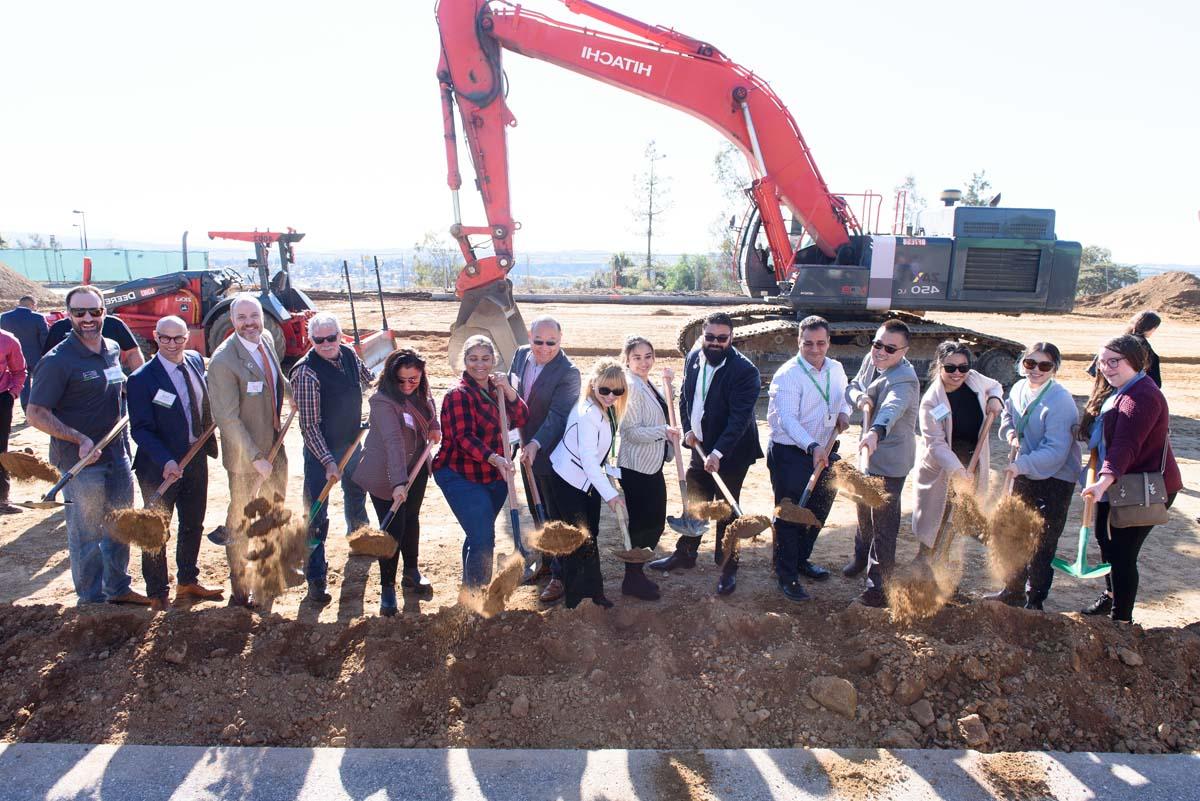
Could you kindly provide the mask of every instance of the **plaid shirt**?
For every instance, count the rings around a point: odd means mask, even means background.
[[[461,382],[444,396],[440,416],[443,439],[433,464],[435,470],[448,466],[468,480],[478,483],[488,483],[503,479],[502,474],[487,461],[493,453],[504,454],[507,449],[502,441],[498,406],[484,399],[481,388],[464,373]],[[515,402],[506,402],[509,430],[513,431],[526,423],[529,409],[519,395]]]
[[[305,446],[322,464],[327,465],[336,461],[320,430],[321,408],[320,382],[315,371],[306,365],[299,365],[290,376],[293,397],[297,403],[300,428]],[[360,384],[364,389],[372,384],[374,377],[362,361],[356,356]],[[340,368],[341,354],[335,363]]]

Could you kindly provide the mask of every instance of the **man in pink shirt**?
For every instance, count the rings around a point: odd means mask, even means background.
[[[24,388],[27,373],[26,362],[19,342],[16,337],[6,331],[0,330],[0,452],[6,452],[11,429],[14,402]],[[20,512],[20,508],[9,503],[10,480],[7,471],[0,465],[0,514],[10,514]]]

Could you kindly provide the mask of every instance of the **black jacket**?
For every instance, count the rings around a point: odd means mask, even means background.
[[[761,376],[755,365],[735,348],[730,347],[723,367],[712,375],[705,399],[701,429],[702,447],[707,454],[716,449],[722,454],[722,463],[743,464],[748,465],[763,456],[756,425],[755,406],[761,390]],[[692,403],[704,356],[699,348],[691,350],[685,361],[683,385],[679,402],[681,416],[680,425],[685,431],[690,429]]]

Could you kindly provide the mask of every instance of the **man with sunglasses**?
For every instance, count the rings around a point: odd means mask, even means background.
[[[888,500],[882,508],[872,509],[862,504],[858,504],[858,523],[853,560],[842,569],[843,575],[851,578],[868,569],[866,589],[858,599],[864,605],[878,607],[887,605],[883,590],[884,575],[893,568],[900,520],[900,495],[905,479],[914,466],[916,458],[916,425],[920,396],[920,382],[912,365],[905,357],[909,347],[910,331],[902,321],[889,318],[876,332],[871,351],[866,355],[858,372],[847,388],[847,398],[852,405],[871,415],[871,427],[863,433],[859,449],[868,455],[866,474],[883,478]]]
[[[299,423],[304,442],[304,509],[308,515],[328,480],[341,480],[347,534],[368,525],[365,491],[350,479],[361,458],[361,445],[357,445],[344,470],[339,469],[339,462],[359,437],[362,426],[362,392],[374,382],[372,374],[352,348],[342,343],[342,332],[338,317],[322,311],[308,321],[308,332],[313,347],[297,362],[290,375],[292,392],[299,410]],[[327,570],[325,546],[329,525],[326,502],[309,521],[310,552],[305,572],[308,585],[307,602],[323,605],[332,601],[326,590]]]
[[[169,518],[173,511],[178,514],[178,531],[175,543],[177,576],[176,599],[216,600],[222,597],[222,590],[206,588],[198,583],[198,559],[208,498],[208,459],[218,457],[216,434],[208,438],[197,455],[184,467],[179,466],[187,452],[213,423],[203,357],[196,351],[185,349],[190,333],[184,320],[174,315],[159,319],[155,327],[156,355],[129,377],[128,392],[131,434],[138,447],[132,466],[144,499],[152,496],[164,481],[173,481],[157,505]],[[152,555],[142,551],[142,571],[153,608],[165,609],[169,594],[166,549]]]
[[[514,355],[509,380],[528,407],[528,417],[525,424],[513,433],[519,438],[520,458],[526,477],[531,473],[550,517],[554,519],[553,494],[546,489],[553,470],[549,457],[561,440],[572,409],[579,402],[581,382],[580,372],[562,349],[562,327],[553,317],[544,316],[533,320],[529,330],[530,344],[520,347]],[[543,557],[534,560],[527,570],[524,581],[531,582],[548,573],[552,577],[538,597],[544,603],[556,603],[565,596],[561,567],[557,558],[550,560]],[[530,508],[534,506],[530,487],[525,486],[526,497]]]
[[[71,288],[65,299],[73,331],[39,361],[34,373],[27,413],[29,424],[51,436],[49,457],[64,474],[80,460],[92,458],[63,489],[72,578],[80,605],[98,602],[148,604],[148,598],[131,590],[128,572],[129,547],[109,537],[111,512],[133,505],[133,484],[127,440],[123,433],[97,453],[94,444],[115,428],[125,411],[124,390],[126,379],[119,360],[120,352],[117,344],[102,337],[101,328],[105,312],[100,289],[87,285]]]
[[[706,318],[700,340],[685,359],[683,384],[679,401],[682,426],[685,430],[684,443],[694,451],[685,477],[690,498],[700,501],[725,499],[712,475],[721,477],[735,500],[739,499],[742,484],[751,465],[763,455],[756,428],[755,407],[761,388],[761,376],[756,366],[733,346],[733,320],[726,312],[715,312]],[[650,567],[664,572],[677,568],[693,568],[696,562],[701,537],[685,534],[678,539],[674,553],[665,558],[649,563]],[[717,522],[714,561],[723,567],[716,591],[720,595],[727,595],[736,590],[737,556],[725,560],[721,542],[730,518]],[[706,458],[701,458],[696,448],[705,451]]]

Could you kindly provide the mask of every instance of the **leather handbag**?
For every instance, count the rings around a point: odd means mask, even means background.
[[[1164,476],[1169,438],[1169,430],[1164,444],[1161,466],[1158,472],[1131,473],[1123,475],[1115,481],[1105,494],[1110,507],[1108,524],[1110,528],[1126,528],[1159,525],[1168,522],[1167,494]]]

